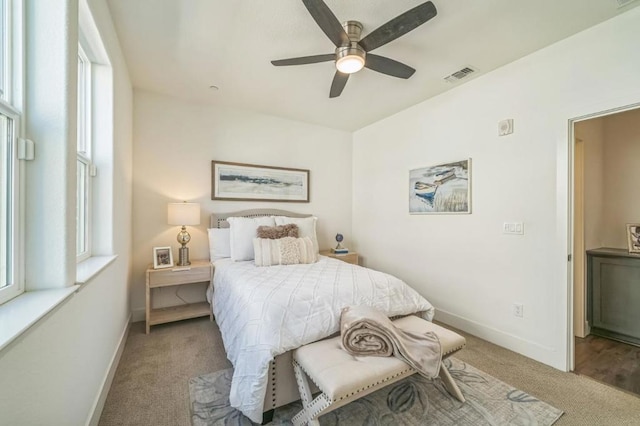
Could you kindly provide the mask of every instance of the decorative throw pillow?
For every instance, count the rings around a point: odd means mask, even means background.
[[[257,238],[278,239],[288,237],[298,238],[299,234],[299,227],[295,224],[285,224],[287,225],[273,226],[274,227],[266,226],[259,226],[257,229]]]
[[[230,248],[230,228],[209,228],[208,232],[210,259],[212,262],[223,258],[227,258],[231,257]]]
[[[298,218],[294,218],[283,216],[275,216],[275,225],[296,224],[299,229],[299,237],[309,237],[313,243],[314,248],[316,255],[319,251],[319,247],[316,234],[316,225],[317,219],[316,217]]]
[[[253,242],[254,248],[256,266],[261,266],[284,265],[314,263],[317,259],[311,239],[307,237],[301,238],[285,237],[280,239],[272,239],[254,238]]]
[[[258,226],[275,226],[275,222],[273,217],[259,217],[255,218],[237,217],[230,217],[227,220],[230,225],[230,250],[232,261],[244,261],[254,259],[253,240],[256,235]]]

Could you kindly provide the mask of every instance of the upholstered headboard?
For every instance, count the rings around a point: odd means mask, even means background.
[[[210,219],[210,228],[228,228],[229,224],[226,219],[230,217],[253,217],[276,216],[282,216],[298,218],[310,217],[312,214],[301,214],[278,209],[253,209],[249,210],[227,213],[212,213]]]

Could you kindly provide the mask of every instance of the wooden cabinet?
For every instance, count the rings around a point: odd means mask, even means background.
[[[326,256],[341,260],[347,263],[358,265],[359,263],[359,257],[358,253],[354,252],[350,252],[346,254],[337,254],[333,253],[329,250],[320,251],[320,254]]]
[[[587,251],[587,315],[592,334],[614,339],[640,346],[640,256],[628,253],[625,249],[600,248]]]
[[[213,274],[213,265],[208,261],[202,261],[194,260],[190,266],[190,269],[183,270],[163,269],[154,269],[150,266],[146,272],[146,333],[148,334],[152,325],[205,316],[213,317],[209,303],[205,302],[194,303],[156,309],[153,309],[153,288],[186,285],[196,283],[211,282]]]

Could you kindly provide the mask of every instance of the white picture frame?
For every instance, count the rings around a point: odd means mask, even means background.
[[[173,268],[174,264],[171,247],[153,247],[153,265],[154,269]]]
[[[635,223],[633,224],[627,224],[627,233],[628,249],[629,253],[640,253],[640,223]]]
[[[409,170],[409,214],[471,214],[471,158]]]

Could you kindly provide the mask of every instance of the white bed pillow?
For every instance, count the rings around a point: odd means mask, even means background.
[[[254,255],[253,240],[256,236],[258,226],[275,226],[274,218],[272,216],[268,217],[247,218],[243,217],[230,217],[227,220],[230,225],[230,252],[232,260],[239,261],[254,260]]]
[[[313,243],[309,237],[300,238],[288,237],[277,239],[254,238],[253,242],[256,266],[288,265],[297,264],[307,264],[317,262],[317,255],[314,250]]]
[[[284,216],[276,216],[275,221],[276,225],[283,225],[292,223],[297,225],[299,229],[299,237],[308,237],[311,239],[316,254],[319,253],[319,247],[316,234],[316,227],[317,217],[297,218],[288,217]]]
[[[209,228],[208,232],[210,259],[213,262],[220,259],[231,257],[230,248],[230,228]]]

